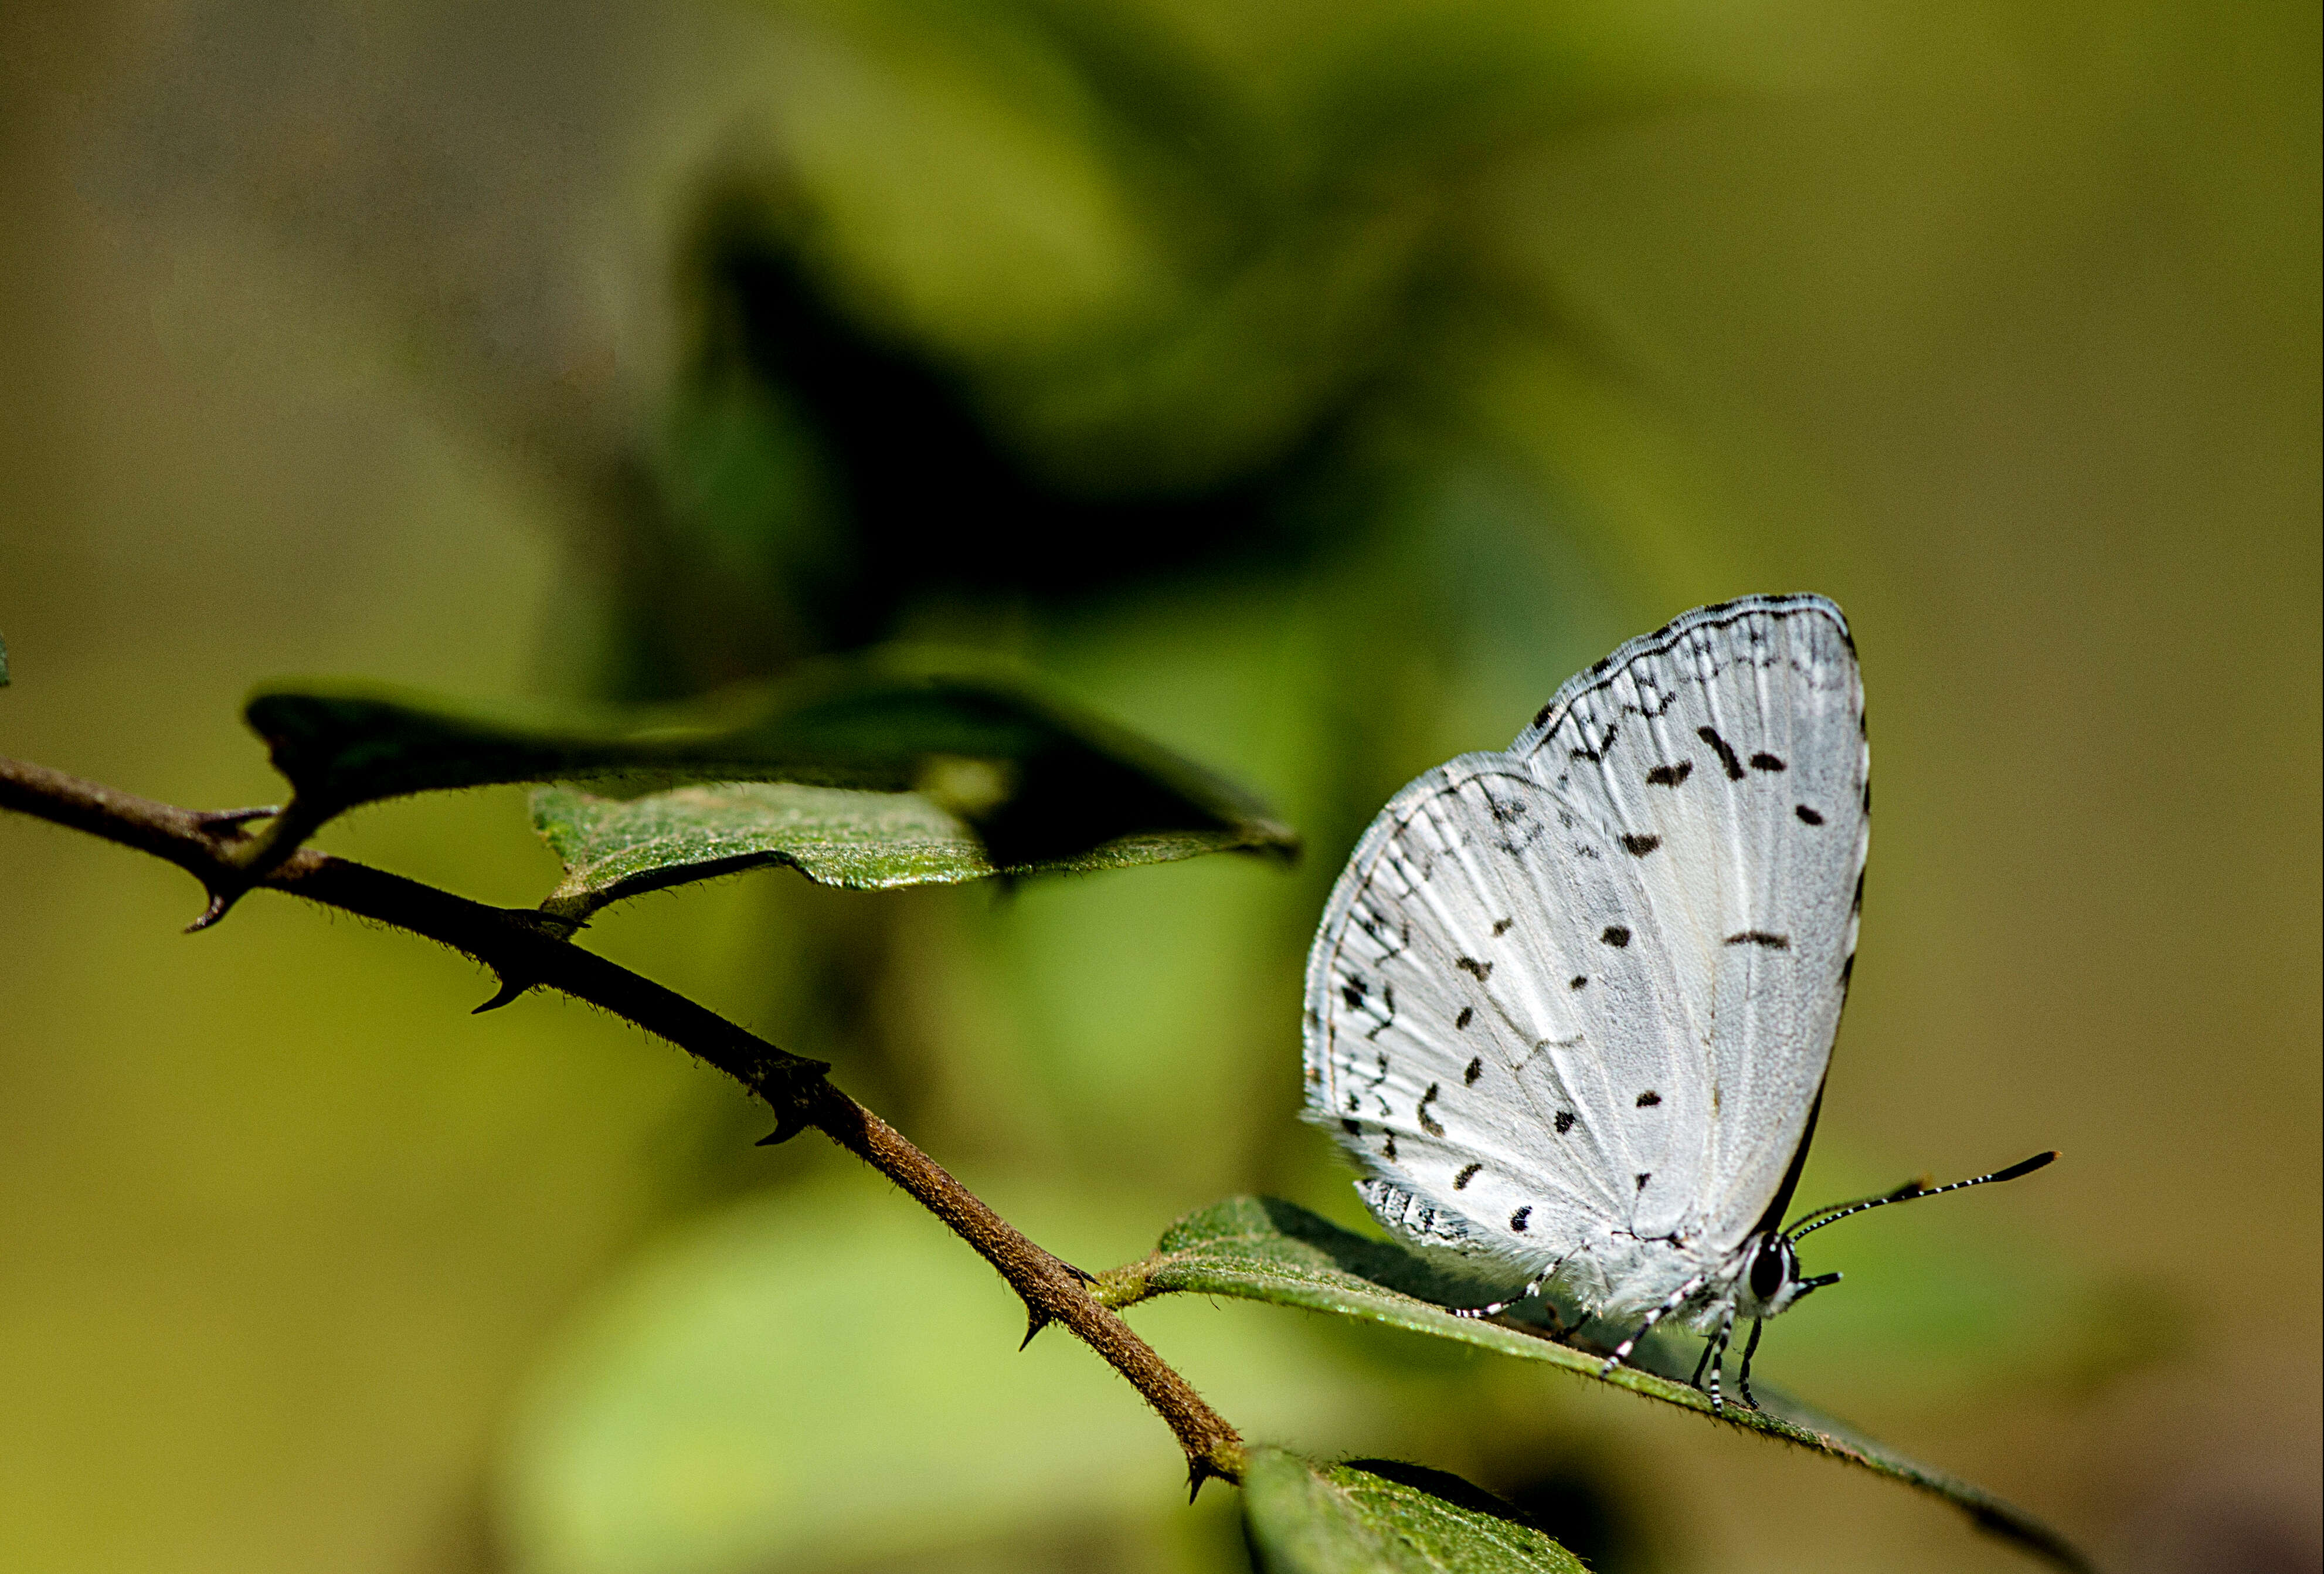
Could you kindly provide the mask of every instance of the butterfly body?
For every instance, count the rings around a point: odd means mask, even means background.
[[[1505,753],[1466,755],[1422,775],[1391,800],[1361,840],[1334,891],[1308,962],[1305,1066],[1309,1118],[1333,1128],[1361,1171],[1365,1203],[1392,1235],[1447,1264],[1487,1296],[1539,1292],[1570,1326],[1596,1318],[1668,1318],[1722,1339],[1736,1319],[1770,1316],[1812,1287],[1776,1234],[1806,1149],[1853,961],[1870,801],[1861,681],[1844,616],[1822,597],[1757,597],[1692,612],[1572,679]]]

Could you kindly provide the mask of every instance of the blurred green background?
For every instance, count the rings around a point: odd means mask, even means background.
[[[1310,838],[1296,873],[1233,857],[1028,887],[847,896],[764,874],[615,911],[591,943],[812,1056],[1053,1248],[1093,1269],[1140,1255],[1173,1216],[1247,1188],[1357,1218],[1344,1172],[1295,1118],[1300,957],[1340,859],[1392,789],[1452,752],[1505,744],[1566,673],[1689,605],[1756,589],[1821,589],[1849,609],[1864,655],[1881,791],[1860,963],[1804,1200],[2065,1149],[2039,1180],[1818,1236],[1811,1265],[1850,1279],[1772,1329],[1770,1377],[2050,1517],[2123,1571],[2319,1567],[2319,22],[2314,5],[1657,0],[1536,9],[1431,0],[1259,7],[1193,0],[616,5],[32,3],[0,11],[0,599],[16,684],[0,696],[0,749],[185,803],[268,802],[276,785],[235,707],[258,679],[331,671],[496,694],[671,697],[865,640],[932,638],[1022,655],[1084,698],[1261,788]],[[1015,1301],[967,1250],[827,1144],[752,1149],[767,1117],[671,1050],[554,999],[469,1018],[488,981],[422,944],[266,899],[190,940],[191,884],[151,860],[15,819],[0,839],[0,1549],[22,1569],[586,1574],[1236,1568],[1232,1492],[1185,1509],[1173,1442],[1093,1356],[1054,1333],[1019,1356]],[[2017,1559],[1898,1488],[1551,1374],[1268,1308],[1161,1301],[1132,1319],[1250,1436],[1452,1468],[1521,1500],[1603,1569],[2005,1569]],[[487,900],[531,903],[555,878],[512,792],[369,810],[324,844]]]

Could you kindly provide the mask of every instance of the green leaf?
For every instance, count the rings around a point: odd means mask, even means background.
[[[1146,1569],[1212,1567],[1211,1558],[1167,1554],[1191,1534],[1202,1552],[1235,1506],[1213,1486],[1188,1513],[1182,1453],[1143,1401],[1054,1329],[1020,1351],[1026,1312],[982,1259],[870,1170],[852,1165],[669,1222],[577,1302],[505,1413],[494,1540],[525,1574],[770,1574],[777,1570],[1056,1567],[1055,1548],[1084,1546],[1094,1531],[1147,1554]],[[1276,1319],[1178,1317],[1170,1354],[1205,1374],[1204,1393],[1240,1423],[1275,1436],[1362,1428],[1370,1410],[1336,1360]],[[1115,1238],[1148,1208],[1139,1193],[1030,1172],[983,1194],[1037,1239],[1063,1245]]]
[[[1583,1574],[1584,1564],[1508,1505],[1456,1477],[1389,1461],[1363,1460],[1328,1465],[1277,1449],[1255,1447],[1249,1451],[1242,1484],[1248,1536],[1261,1574]]]
[[[683,787],[622,801],[555,784],[535,790],[531,802],[534,825],[566,866],[567,876],[542,908],[556,916],[581,921],[611,902],[679,884],[765,866],[788,865],[819,884],[862,891],[965,882],[992,875],[1089,871],[1167,861],[1251,845],[1239,831],[1184,829],[1121,837],[1078,853],[996,866],[973,826],[923,793],[864,792],[788,783],[729,782]]]
[[[816,667],[775,690],[732,696],[684,710],[626,716],[585,715],[535,707],[481,708],[361,684],[287,684],[261,690],[245,711],[296,794],[253,860],[279,859],[333,815],[361,803],[416,792],[519,782],[610,782],[621,796],[707,782],[785,782],[891,793],[912,792],[973,833],[994,870],[1071,866],[1106,847],[1105,864],[1144,862],[1229,847],[1291,854],[1297,839],[1253,798],[1171,751],[1038,690],[1025,677],[987,662],[892,654]],[[651,859],[641,845],[669,838],[674,816],[659,808],[641,811],[633,838],[604,816],[574,841],[599,862],[623,851],[623,880],[646,879]],[[844,839],[863,847],[890,826],[906,844],[928,842],[927,811],[894,804],[876,814],[856,813]],[[712,832],[733,832],[745,813],[737,800],[669,845],[677,862],[698,861]],[[778,857],[786,808],[779,810],[750,856]]]
[[[1098,1297],[1117,1309],[1171,1291],[1231,1296],[1316,1310],[1467,1343],[1596,1377],[1605,1356],[1553,1341],[1545,1331],[1454,1316],[1436,1297],[1472,1305],[1480,1297],[1462,1293],[1457,1280],[1398,1245],[1357,1236],[1300,1207],[1274,1199],[1239,1197],[1189,1215],[1165,1233],[1154,1255],[1102,1276]],[[2054,1532],[2015,1506],[1969,1483],[1908,1459],[1763,1384],[1755,1384],[1758,1411],[1730,1403],[1716,1417],[1728,1424],[1846,1461],[1941,1498],[1968,1513],[1978,1526],[2062,1569],[2088,1569],[2088,1560]],[[1713,1416],[1708,1396],[1672,1374],[1689,1370],[1692,1360],[1674,1345],[1642,1345],[1636,1359],[1667,1368],[1659,1372],[1634,1365],[1616,1367],[1603,1381],[1698,1413]]]

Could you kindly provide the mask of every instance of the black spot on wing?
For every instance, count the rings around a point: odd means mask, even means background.
[[[1618,838],[1622,847],[1633,856],[1642,857],[1653,852],[1662,845],[1662,838],[1655,835],[1624,834]]]
[[[1648,784],[1675,788],[1684,782],[1693,769],[1693,763],[1690,760],[1672,764],[1659,765],[1648,771],[1646,780]]]
[[[1464,956],[1457,958],[1455,965],[1457,968],[1470,973],[1481,983],[1489,979],[1494,964],[1487,960],[1483,962]]]
[[[1636,1190],[1642,1192],[1651,1179],[1651,1172],[1640,1172],[1634,1176]]]
[[[1592,746],[1570,748],[1569,755],[1572,759],[1595,764],[1601,763],[1618,735],[1618,726],[1609,723],[1603,736]]]
[[[1855,958],[1852,951],[1844,960],[1840,975],[1840,985],[1844,995],[1847,991],[1852,979],[1852,972]]]
[[[1344,1002],[1350,1010],[1360,1009],[1365,1000],[1368,986],[1366,981],[1360,977],[1352,977],[1343,982],[1342,990]]]
[[[1627,947],[1631,938],[1631,930],[1618,924],[1606,927],[1600,937],[1603,943],[1619,949]]]
[[[1464,1190],[1483,1167],[1480,1162],[1472,1162],[1458,1171],[1453,1181],[1453,1190]]]
[[[1661,1097],[1657,1091],[1646,1090],[1638,1095],[1636,1101],[1636,1107],[1650,1107],[1657,1106],[1661,1103]]]
[[[1723,943],[1729,946],[1750,944],[1775,950],[1788,950],[1790,946],[1788,936],[1758,930],[1751,930],[1727,937]]]
[[[1795,805],[1795,815],[1802,822],[1812,827],[1820,826],[1824,823],[1824,817],[1819,812],[1804,804]]]
[[[1481,1074],[1482,1067],[1481,1057],[1474,1057],[1468,1065],[1463,1073],[1464,1085],[1473,1085]]]
[[[1585,986],[1589,981],[1587,976],[1575,976],[1569,980],[1569,990],[1578,990]]]
[[[1360,1124],[1354,1120],[1342,1117],[1340,1123],[1343,1132],[1349,1134],[1360,1134],[1362,1129]]]
[[[1756,753],[1750,757],[1749,764],[1755,769],[1768,773],[1781,773],[1787,769],[1786,763],[1781,758],[1769,753]]]
[[[1382,1153],[1385,1158],[1392,1162],[1397,1158],[1397,1152],[1394,1134],[1388,1133],[1385,1134]]]
[[[1521,1234],[1526,1232],[1531,1208],[1529,1205],[1517,1208],[1510,1217],[1509,1227],[1513,1232]]]
[[[1697,728],[1697,736],[1713,749],[1729,780],[1738,781],[1744,779],[1746,773],[1742,763],[1732,747],[1714,727],[1706,725]]]
[[[1441,1089],[1439,1084],[1432,1082],[1416,1106],[1416,1114],[1418,1123],[1430,1136],[1441,1138],[1445,1134],[1445,1127],[1429,1113],[1429,1105],[1439,1097]]]
[[[1554,1117],[1554,1125],[1555,1132],[1562,1135],[1568,1132],[1574,1124],[1576,1118],[1572,1111],[1560,1110]]]
[[[1464,1006],[1456,1016],[1454,1024],[1457,1030],[1466,1030],[1474,1015],[1474,1006]]]
[[[1851,903],[1851,914],[1860,913],[1863,903],[1864,886],[1864,873],[1859,871]]]
[[[1505,934],[1514,922],[1513,918],[1505,918],[1495,921],[1492,927],[1491,933],[1494,938],[1499,938]]]

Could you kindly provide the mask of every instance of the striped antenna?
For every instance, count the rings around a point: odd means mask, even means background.
[[[1980,1185],[2014,1180],[2044,1168],[2061,1155],[2054,1150],[2037,1154],[2000,1171],[1931,1188],[1916,1180],[1884,1195],[1814,1210],[1783,1233],[1783,1239],[1794,1242],[1810,1233],[1849,1216],[1894,1203],[1919,1199]]]

